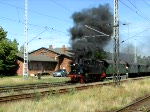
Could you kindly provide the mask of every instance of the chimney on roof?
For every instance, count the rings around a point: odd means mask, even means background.
[[[53,49],[53,45],[49,45],[49,49]]]
[[[62,47],[63,54],[64,53],[66,52],[66,48],[64,44]]]

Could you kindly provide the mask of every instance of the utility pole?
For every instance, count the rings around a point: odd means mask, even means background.
[[[24,50],[24,59],[23,72],[23,76],[25,80],[28,76],[28,0],[25,0],[25,37]]]
[[[114,0],[114,46],[113,59],[114,63],[113,61],[113,82],[117,85],[121,84],[120,83],[120,79],[119,68],[119,20],[118,5],[118,0]]]
[[[127,60],[128,64],[131,60],[129,60],[129,28],[130,22],[127,22],[122,25],[127,25],[128,27],[128,40],[127,53],[128,53],[127,56]]]

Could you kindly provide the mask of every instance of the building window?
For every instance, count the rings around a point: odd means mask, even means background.
[[[41,55],[43,55],[43,52],[41,52]]]
[[[46,55],[46,52],[44,52],[44,55]]]
[[[41,52],[41,55],[46,55],[46,52]]]

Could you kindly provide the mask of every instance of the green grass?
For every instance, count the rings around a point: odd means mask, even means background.
[[[70,78],[68,77],[55,77],[57,78],[50,76],[44,76],[40,78],[42,79],[37,79],[37,77],[29,77],[26,79],[23,78],[23,76],[13,76],[9,77],[6,77],[0,78],[0,86],[5,86],[16,85],[31,84],[41,83],[45,83],[48,82],[46,83],[57,82],[61,82],[70,80]]]
[[[144,80],[136,81],[130,81],[127,83],[121,84],[119,87],[109,86],[98,87],[86,90],[84,90],[77,92],[73,90],[70,91],[70,93],[62,95],[56,94],[58,95],[52,96],[51,94],[48,96],[47,96],[44,98],[39,99],[39,97],[37,94],[37,100],[29,100],[16,102],[0,105],[0,112],[12,112],[13,109],[13,112],[84,112],[109,111],[114,112],[114,110],[118,109],[130,103],[137,98],[145,95],[150,93],[150,79],[142,79]]]

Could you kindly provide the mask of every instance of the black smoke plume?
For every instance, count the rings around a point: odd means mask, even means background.
[[[74,26],[70,29],[71,36],[71,40],[72,48],[75,54],[76,59],[85,57],[86,58],[94,58],[94,54],[96,51],[100,51],[103,50],[104,46],[108,44],[108,43],[111,38],[113,31],[113,26],[109,24],[112,23],[113,23],[113,16],[112,11],[110,8],[109,4],[104,4],[106,5],[100,5],[96,8],[86,9],[84,9],[80,12],[75,12],[72,16],[74,22]],[[104,33],[108,35],[110,36],[98,36],[101,35],[101,34],[97,32],[90,29],[91,28]],[[85,25],[89,26],[90,28],[85,27]]]

